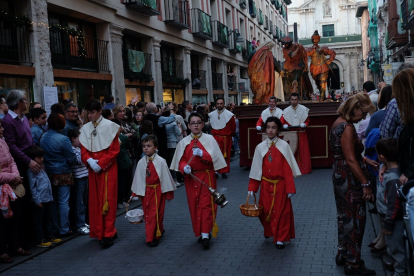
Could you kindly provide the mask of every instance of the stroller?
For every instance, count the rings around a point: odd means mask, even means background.
[[[407,267],[407,275],[413,275],[414,271],[413,269],[414,259],[414,216],[414,180],[409,180],[405,185],[400,187],[400,193],[399,191],[400,198],[403,202],[403,206],[405,229],[404,236],[405,236]]]

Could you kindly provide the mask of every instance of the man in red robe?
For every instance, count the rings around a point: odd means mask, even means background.
[[[217,98],[215,102],[216,106],[216,110],[208,114],[212,128],[211,134],[212,134],[217,142],[224,157],[226,161],[227,166],[217,172],[222,174],[222,178],[224,179],[228,178],[226,174],[230,172],[231,151],[232,141],[232,137],[234,136],[236,129],[236,124],[234,114],[226,109],[225,108],[225,103],[223,98]]]
[[[210,233],[212,230],[212,236],[216,237],[218,231],[218,227],[216,222],[217,212],[217,206],[214,202],[209,189],[191,176],[193,175],[215,190],[217,186],[215,175],[215,171],[220,169],[226,167],[226,163],[220,151],[218,144],[212,136],[201,132],[204,125],[203,119],[201,115],[197,113],[192,113],[188,119],[191,134],[180,141],[177,147],[170,169],[181,172],[184,176],[188,203],[194,232],[196,237],[200,237],[199,240],[207,250],[210,245]]]
[[[296,93],[292,93],[290,99],[291,105],[283,110],[283,115],[280,119],[282,123],[285,130],[290,129],[292,135],[296,134],[292,132],[297,132],[297,136],[293,138],[295,138],[296,144],[294,154],[297,163],[299,167],[302,174],[308,174],[312,171],[309,145],[307,133],[305,129],[309,125],[310,121],[308,114],[310,109],[298,103],[299,95]],[[291,139],[286,136],[284,139],[285,140]],[[291,147],[293,142],[294,141],[290,141]],[[296,126],[293,129],[292,126]]]
[[[117,158],[120,148],[118,137],[119,135],[119,126],[102,117],[102,107],[100,102],[96,99],[88,102],[85,107],[90,122],[82,127],[79,139],[81,144],[81,154],[82,162],[89,167],[89,210],[90,238],[98,238],[102,247],[107,248],[113,245],[113,241],[117,238],[117,231],[115,227],[116,214],[117,210]]]
[[[280,120],[276,117],[270,117],[266,120],[265,127],[268,138],[256,147],[249,177],[250,179],[248,189],[249,196],[257,192],[260,186],[260,194],[259,205],[264,206],[263,211],[259,218],[264,228],[264,234],[265,238],[273,237],[273,241],[278,249],[284,249],[284,242],[288,242],[295,237],[293,212],[290,197],[296,193],[293,176],[301,175],[289,146],[286,142],[277,137],[278,130],[282,128]]]

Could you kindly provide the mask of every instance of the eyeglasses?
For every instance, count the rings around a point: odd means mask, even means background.
[[[75,114],[76,113],[80,113],[77,111],[68,111],[66,112]]]
[[[188,124],[192,126],[199,125],[200,125],[204,122],[199,121],[197,122],[192,122]]]
[[[364,112],[360,106],[361,113],[362,111],[363,116],[365,116],[370,112]]]

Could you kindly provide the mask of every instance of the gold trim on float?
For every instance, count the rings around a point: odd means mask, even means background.
[[[306,127],[309,128],[325,128],[325,132],[326,146],[326,155],[324,156],[314,156],[312,157],[311,155],[311,159],[323,159],[328,158],[328,126],[324,125],[313,125]]]

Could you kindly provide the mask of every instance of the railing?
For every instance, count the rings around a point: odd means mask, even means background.
[[[189,29],[190,27],[189,16],[188,1],[184,0],[185,1],[171,0],[165,0],[165,9],[166,9],[165,13],[166,19],[165,17],[165,22],[181,29]]]
[[[227,76],[228,88],[228,90],[233,91],[233,90],[237,90],[236,83],[236,76]]]
[[[145,76],[148,80],[152,79],[152,74],[151,57],[152,55],[148,53],[143,53],[141,52],[123,48],[122,51],[122,55],[124,71],[125,78],[132,79],[145,79]],[[139,78],[138,75],[140,75],[144,78]],[[133,75],[136,74],[136,77]]]
[[[403,0],[401,4],[401,10],[402,24],[402,28],[405,29],[411,26],[408,26],[408,19],[409,15],[408,6],[407,0]]]
[[[191,69],[191,74],[192,88],[194,89],[201,90],[207,89],[206,84],[206,71],[202,70]],[[194,82],[194,80],[198,77],[200,77],[200,82]]]
[[[258,23],[259,25],[263,25],[264,21],[263,18],[262,10],[259,9],[259,14]]]
[[[213,90],[222,90],[223,88],[223,74],[221,73],[212,72],[212,76]]]
[[[109,72],[108,58],[108,54],[107,50],[108,46],[108,41],[101,40],[90,37],[85,37],[79,41],[76,37],[67,34],[63,31],[50,30],[50,47],[52,59],[52,66],[56,69],[66,69],[86,71],[105,72]]]
[[[246,9],[247,7],[247,0],[240,0],[239,3],[239,4],[242,9]]]
[[[229,37],[229,51],[236,53],[242,53],[242,46],[239,44],[237,44],[237,39],[238,39],[240,35],[238,31],[239,30],[233,30],[232,34]]]
[[[249,57],[253,51],[252,43],[250,41],[246,40],[243,44],[244,44],[243,47],[242,53],[243,57],[248,58],[249,58]]]
[[[173,82],[177,79],[179,78],[183,79],[184,74],[183,73],[183,62],[182,60],[178,60],[166,57],[162,57],[161,62],[162,78],[163,82]]]
[[[279,10],[281,5],[280,0],[276,0],[274,6],[275,4],[276,9]]]
[[[276,25],[275,27],[275,32],[273,36],[275,39],[281,39],[280,35],[279,37],[280,33],[279,29]]]
[[[229,47],[228,31],[228,27],[218,21],[214,21],[212,22],[213,36],[213,41],[212,39],[213,44],[215,44],[222,47],[227,48]]]
[[[269,34],[273,34],[273,23],[270,19],[269,22]]]
[[[269,26],[268,17],[266,14],[264,17],[264,29],[267,30],[268,30]]]
[[[123,4],[128,8],[133,10],[138,13],[142,15],[149,16],[159,15],[160,13],[158,10],[157,4],[157,0],[121,0],[122,5]]]
[[[256,18],[257,14],[257,10],[256,5],[254,0],[249,0],[249,13],[252,18]]]
[[[0,21],[0,63],[12,64],[17,65],[23,65],[32,66],[30,51],[30,41],[29,34],[25,26],[19,27],[14,26],[10,26],[4,21]]]
[[[210,40],[213,38],[212,31],[211,16],[205,13],[199,9],[192,9],[191,11],[192,25],[191,31],[193,35],[206,40]]]

